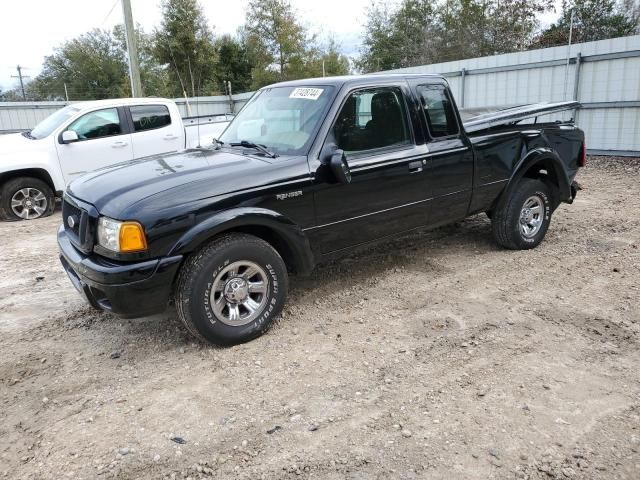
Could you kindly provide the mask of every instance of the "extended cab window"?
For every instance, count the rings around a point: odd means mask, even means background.
[[[137,132],[160,128],[171,124],[171,119],[169,111],[167,107],[163,105],[141,105],[130,107],[130,110],[134,126],[134,131]]]
[[[83,140],[94,139],[121,134],[121,127],[118,112],[116,108],[110,108],[108,109],[98,110],[84,115],[72,123],[67,129],[77,133],[79,139]]]
[[[458,134],[459,130],[455,116],[453,105],[445,88],[443,85],[418,85],[417,91],[426,119],[429,131],[433,138],[445,137]]]
[[[333,128],[333,134],[338,147],[348,152],[361,152],[381,148],[407,144],[411,141],[406,115],[405,106],[401,90],[395,87],[383,87],[361,90],[350,94],[338,116]]]

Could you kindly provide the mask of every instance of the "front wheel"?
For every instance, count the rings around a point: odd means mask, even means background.
[[[285,263],[275,249],[265,241],[252,235],[234,233],[220,237],[187,259],[181,270],[176,284],[175,299],[178,316],[190,333],[205,341],[220,345],[232,345],[248,341],[266,332],[282,309],[286,300],[288,288],[288,277]]]
[[[55,206],[55,197],[53,191],[49,185],[40,179],[31,177],[18,177],[6,181],[0,188],[0,218],[7,221],[30,220],[51,215]]]
[[[544,238],[549,226],[552,212],[551,193],[547,185],[539,180],[525,178],[518,184],[506,199],[501,207],[493,211],[492,222],[493,235],[497,243],[506,248],[513,249],[528,249],[535,248]]]

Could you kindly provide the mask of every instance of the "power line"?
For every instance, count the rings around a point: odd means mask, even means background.
[[[113,12],[116,6],[119,2],[121,0],[115,0],[111,8],[101,23],[100,28],[102,28],[110,16]]]

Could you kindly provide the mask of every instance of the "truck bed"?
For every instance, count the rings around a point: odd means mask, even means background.
[[[461,109],[460,112],[465,130],[469,133],[477,132],[497,126],[510,125],[515,124],[528,119],[537,119],[538,117],[575,109],[580,106],[579,102],[573,101],[566,102],[546,103],[539,103],[522,105],[510,107],[483,108],[477,109]]]

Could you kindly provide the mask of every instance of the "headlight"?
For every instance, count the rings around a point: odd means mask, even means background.
[[[98,244],[104,248],[115,252],[122,253],[137,252],[146,250],[147,246],[146,239],[143,228],[138,222],[128,221],[123,222],[104,217],[100,217],[98,224],[97,237],[98,235]]]

